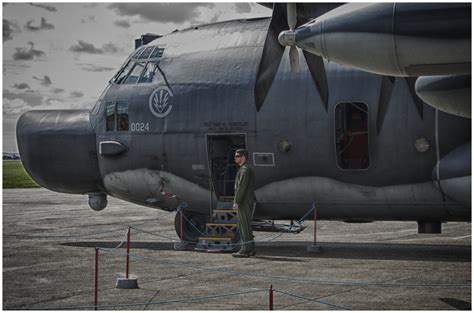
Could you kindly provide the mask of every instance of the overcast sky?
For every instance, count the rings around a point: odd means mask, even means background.
[[[15,125],[20,114],[30,109],[43,109],[90,108],[95,102],[106,86],[108,81],[134,48],[134,39],[145,33],[167,34],[176,29],[181,29],[194,25],[238,18],[246,18],[271,15],[271,10],[254,3],[82,3],[3,3],[3,152],[17,152],[15,133]]]

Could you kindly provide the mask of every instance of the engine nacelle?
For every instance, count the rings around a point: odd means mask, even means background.
[[[468,118],[471,117],[471,75],[460,75],[458,76],[428,76],[420,77],[417,79],[415,87],[417,95],[425,102],[435,108],[447,113]]]
[[[452,199],[468,208],[471,208],[471,141],[455,149],[440,160],[435,168],[434,168],[432,176],[436,187],[440,188],[441,191]]]

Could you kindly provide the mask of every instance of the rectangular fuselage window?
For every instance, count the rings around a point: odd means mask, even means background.
[[[335,130],[336,150],[338,166],[342,169],[354,170],[361,169],[367,169],[370,164],[369,150],[368,121],[368,108],[366,104],[361,102],[346,102],[342,103],[338,103],[335,109]]]
[[[107,102],[106,109],[106,131],[128,131],[129,129],[128,102],[124,101],[116,101],[112,102]]]

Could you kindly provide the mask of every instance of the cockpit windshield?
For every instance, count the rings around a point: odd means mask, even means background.
[[[162,83],[168,84],[165,76],[159,65],[163,55],[164,49],[157,46],[143,46],[140,47],[132,53],[128,61],[126,62],[112,79],[111,82],[115,84],[138,84],[151,83],[155,84]]]

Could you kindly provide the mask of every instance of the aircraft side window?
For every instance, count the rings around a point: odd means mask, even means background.
[[[124,82],[124,84],[133,84],[137,83],[140,76],[144,68],[144,63],[142,62],[138,63],[136,63],[132,70],[131,69],[130,73]]]
[[[129,116],[128,112],[129,110],[127,101],[117,101],[119,102],[113,101],[115,102],[106,102],[106,131],[129,131]]]
[[[117,103],[117,131],[128,131],[129,129],[129,121],[128,106],[128,102],[124,101],[120,101],[118,102]]]
[[[342,169],[367,169],[370,164],[369,150],[368,121],[368,108],[366,104],[361,102],[352,102],[348,103],[338,103],[335,110],[335,118],[336,150],[338,166]]]
[[[116,103],[114,102],[107,102],[106,107],[106,131],[115,131],[116,119],[116,113],[115,115],[116,107]]]
[[[116,77],[114,81],[114,83],[119,84],[121,84],[127,76],[127,75],[132,67],[134,63],[135,62],[129,61],[123,68]]]

